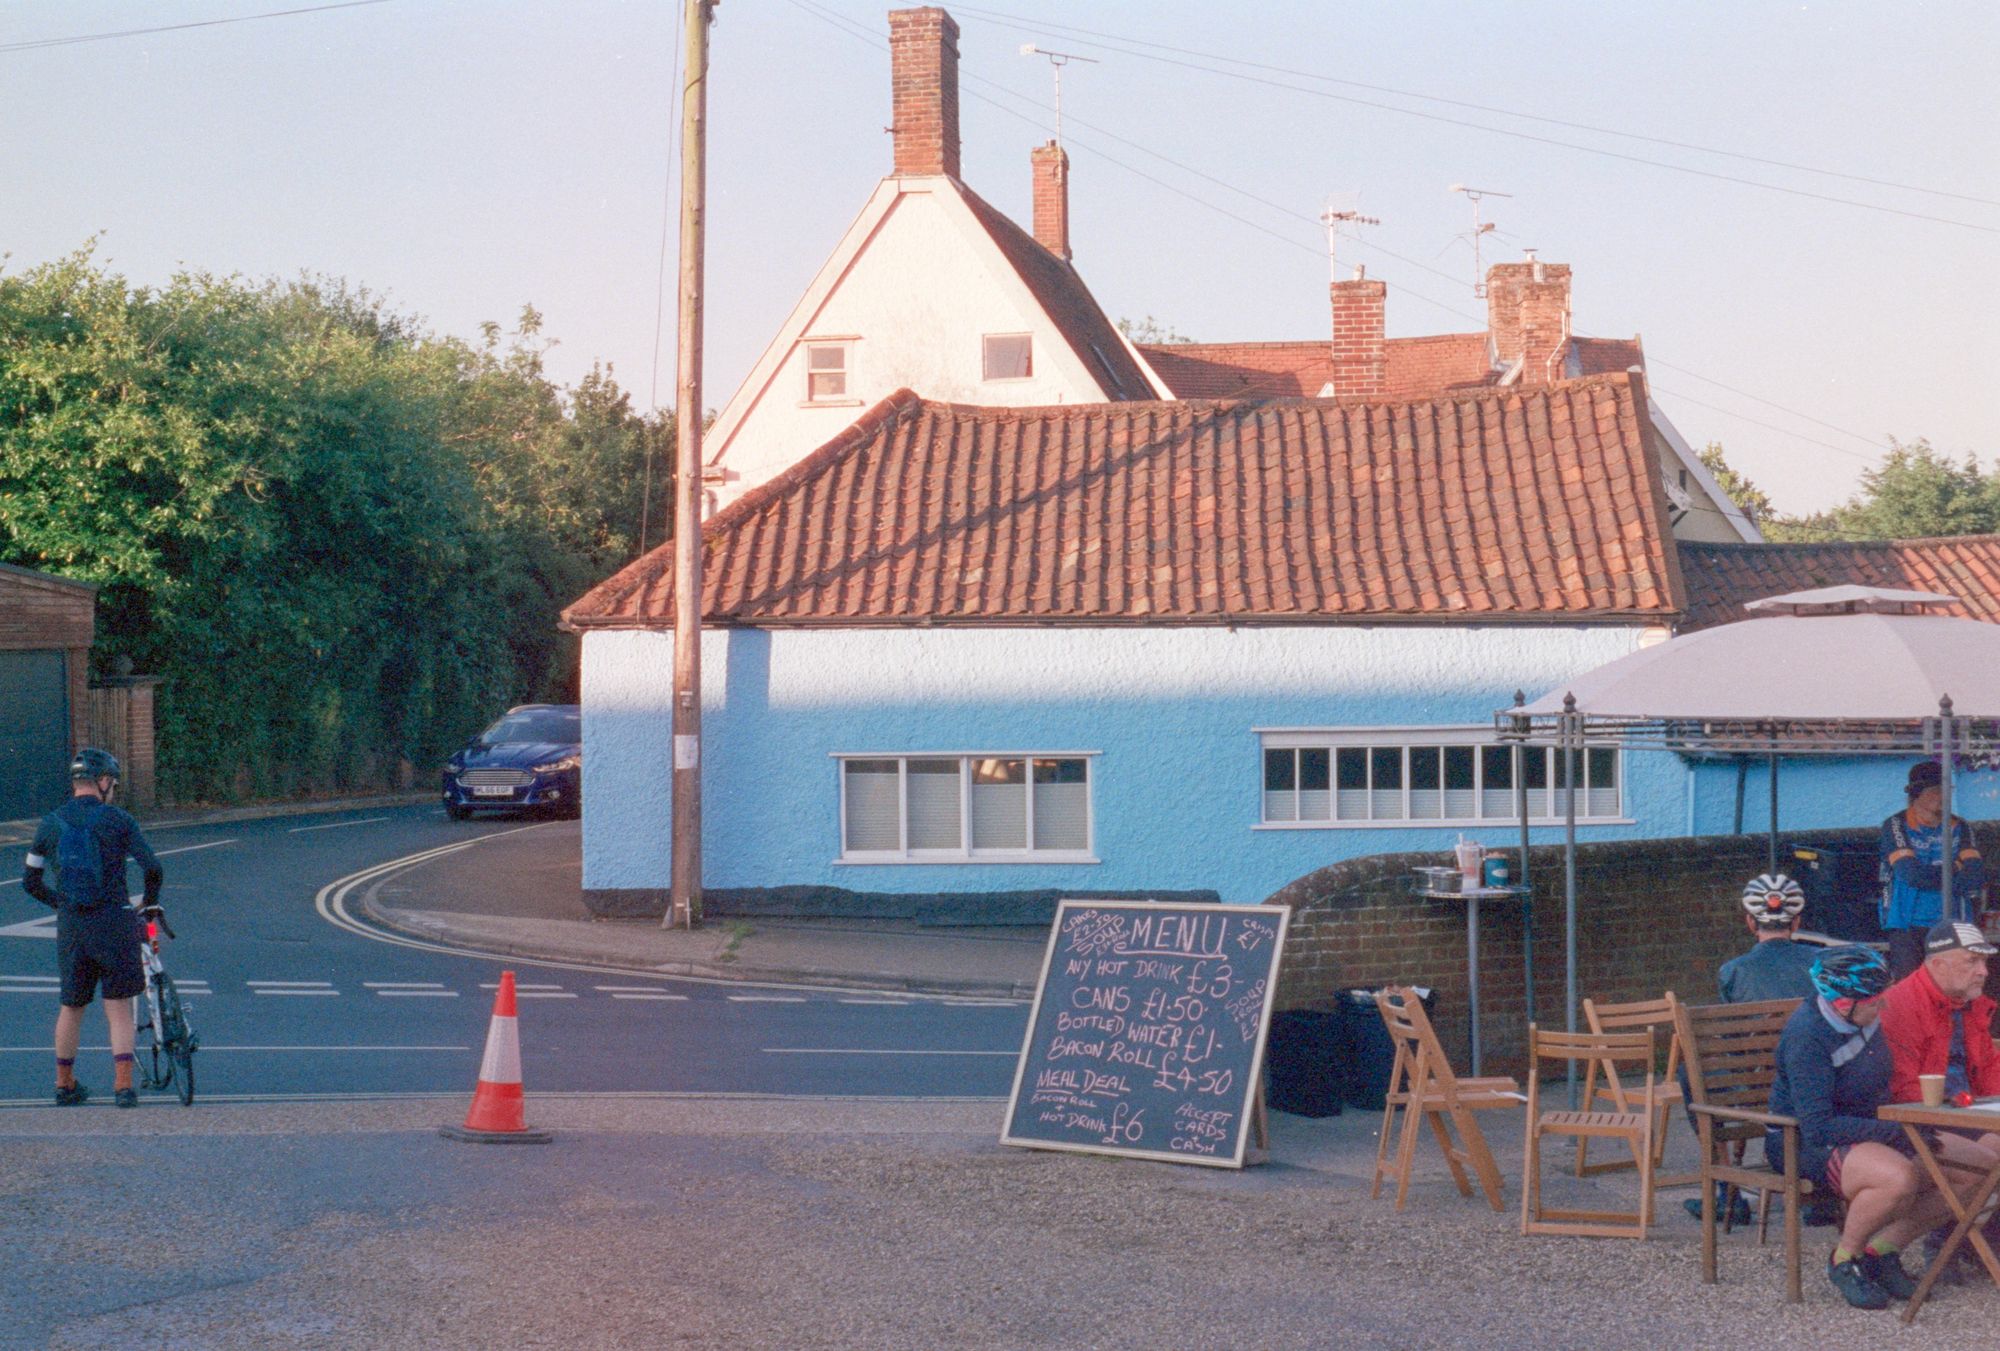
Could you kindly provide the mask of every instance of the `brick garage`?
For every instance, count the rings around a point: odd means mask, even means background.
[[[1766,869],[1767,836],[1758,835],[1615,842],[1578,846],[1578,997],[1622,1001],[1656,998],[1667,989],[1694,1003],[1716,1001],[1716,968],[1749,946],[1739,902],[1743,882]],[[1412,896],[1410,874],[1419,865],[1451,863],[1445,854],[1399,854],[1346,860],[1304,877],[1266,899],[1294,909],[1275,1007],[1282,1009],[1334,1009],[1343,989],[1418,983],[1438,990],[1438,1031],[1453,1064],[1469,1072],[1464,905]],[[1487,1072],[1523,1071],[1526,1023],[1521,915],[1514,905],[1482,904],[1480,930],[1482,1038]],[[1563,851],[1558,844],[1531,850],[1531,878],[1537,899],[1534,956],[1538,1021],[1560,1027],[1564,1018]],[[1980,849],[1990,860],[2000,855],[2000,822],[1974,822]],[[1875,830],[1813,833],[1812,843],[1874,843]]]
[[[88,653],[94,639],[95,586],[0,563],[0,821],[38,815],[56,805],[67,790],[67,759],[87,735]]]

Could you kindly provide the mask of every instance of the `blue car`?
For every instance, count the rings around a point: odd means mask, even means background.
[[[496,809],[574,814],[580,810],[581,718],[579,705],[526,705],[513,708],[447,761],[442,777],[442,799],[448,817],[462,821],[478,810]]]

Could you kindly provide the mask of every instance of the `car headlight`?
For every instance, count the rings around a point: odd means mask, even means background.
[[[553,773],[577,769],[580,765],[580,754],[572,754],[554,761],[534,766],[533,770],[537,773]]]

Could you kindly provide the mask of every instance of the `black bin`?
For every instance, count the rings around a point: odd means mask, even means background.
[[[1292,1010],[1273,1013],[1267,1049],[1268,1086],[1266,1103],[1272,1109],[1309,1117],[1326,1117],[1340,1114],[1349,1052],[1347,1041],[1347,1020],[1341,1011]]]
[[[1384,1107],[1390,1079],[1394,1066],[1394,1047],[1375,1001],[1375,991],[1352,988],[1342,993],[1341,1006],[1349,1055],[1343,1096],[1347,1105],[1366,1110],[1379,1111]],[[1435,991],[1418,987],[1421,1001],[1428,1016],[1435,1009]]]
[[[1880,924],[1879,850],[1873,844],[1803,844],[1793,848],[1791,871],[1805,893],[1807,904],[1802,916],[1802,927],[1845,941],[1876,942],[1884,937]]]

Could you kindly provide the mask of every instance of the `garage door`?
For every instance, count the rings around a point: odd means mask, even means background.
[[[69,717],[63,652],[55,651],[0,651],[0,821],[37,817],[59,806],[68,789]]]

